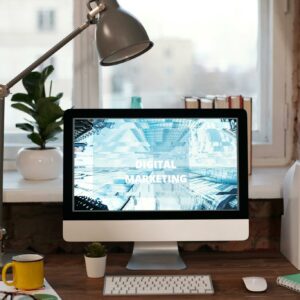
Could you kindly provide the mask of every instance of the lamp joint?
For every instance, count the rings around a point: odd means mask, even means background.
[[[92,24],[97,24],[99,21],[100,17],[100,13],[106,8],[104,4],[99,2],[98,0],[90,0],[89,2],[88,0],[87,6],[89,9],[89,11],[87,17],[91,25]],[[94,6],[93,8],[91,4],[92,3],[95,2],[96,4],[95,8]]]
[[[9,90],[6,85],[1,85],[0,83],[0,98],[4,98],[8,96],[9,94]]]

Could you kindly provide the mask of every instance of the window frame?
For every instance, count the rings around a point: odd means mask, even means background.
[[[263,105],[262,109],[268,109],[268,102],[272,102],[271,117],[270,123],[267,112],[262,116],[264,123],[265,127],[270,126],[272,130],[271,139],[270,143],[260,144],[253,144],[253,166],[281,166],[286,165],[292,160],[293,142],[293,126],[294,114],[292,109],[292,96],[293,48],[293,31],[294,9],[294,2],[287,0],[282,1],[270,0],[264,0],[260,2],[262,13],[268,8],[269,12],[269,17],[261,24],[265,29],[266,36],[261,36],[262,45],[260,54],[262,60],[266,61],[267,68],[261,74],[261,78],[260,82],[264,84],[265,78],[270,78],[269,85],[262,86],[262,92],[261,96],[268,100],[266,102],[260,101],[261,105]]]
[[[260,82],[264,83],[265,78],[271,78],[268,85],[262,84],[260,97],[264,97],[267,101],[260,101],[261,109],[268,110],[268,104],[272,103],[271,120],[265,117],[267,113],[260,118],[263,128],[272,127],[272,139],[271,143],[261,144],[253,144],[253,166],[279,166],[286,165],[292,160],[293,146],[293,127],[294,113],[292,107],[292,101],[293,39],[294,1],[286,0],[282,1],[270,0],[260,0],[260,21],[259,25],[263,29],[260,39],[260,59],[265,62],[265,68],[260,70],[261,78]],[[87,107],[101,107],[102,96],[97,84],[95,84],[95,79],[91,84],[90,80],[94,76],[83,76],[78,67],[83,68],[88,68],[88,74],[98,72],[98,65],[91,63],[96,59],[90,48],[88,50],[90,56],[89,63],[85,65],[81,64],[82,55],[74,56],[74,70],[75,96],[74,105],[76,108]],[[17,152],[20,147],[24,147],[32,145],[26,137],[26,133],[18,134],[5,134],[5,149],[4,153],[5,165],[13,166],[14,164]],[[86,45],[86,38],[92,39],[91,30],[89,36],[85,38],[82,34],[74,43],[75,50]],[[82,15],[82,8],[86,5],[78,1],[74,0],[74,17],[78,19],[76,15]],[[54,146],[62,146],[62,138],[61,136]],[[263,131],[259,133],[261,137],[267,133]],[[76,95],[76,91],[80,91],[80,97]],[[83,98],[88,99],[88,102],[83,103]],[[268,18],[263,17],[267,12]],[[98,76],[101,78],[101,71]],[[252,134],[257,135],[257,131]]]

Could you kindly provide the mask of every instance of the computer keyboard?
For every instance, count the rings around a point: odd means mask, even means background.
[[[110,295],[121,295],[119,296],[128,295],[174,295],[178,294],[182,295],[193,294],[213,294],[214,291],[210,275],[145,275],[130,275],[126,276],[105,276],[103,294],[107,296]]]

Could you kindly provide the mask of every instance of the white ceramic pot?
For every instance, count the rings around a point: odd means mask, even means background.
[[[107,256],[101,257],[91,257],[83,256],[85,257],[85,261],[87,276],[91,278],[100,278],[104,276],[106,267],[106,260]]]
[[[63,160],[63,156],[61,151],[57,148],[50,148],[42,150],[38,148],[21,148],[18,153],[16,164],[18,170],[25,179],[30,180],[47,180],[54,179],[58,177],[62,174]]]

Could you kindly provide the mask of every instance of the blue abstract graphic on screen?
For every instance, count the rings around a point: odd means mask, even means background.
[[[148,211],[235,210],[239,210],[237,183],[237,148],[236,119],[205,119],[74,119],[74,210],[83,211]]]

